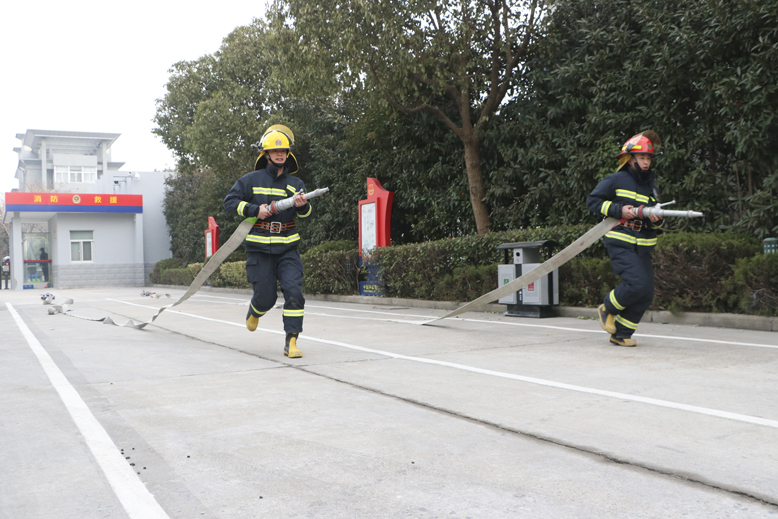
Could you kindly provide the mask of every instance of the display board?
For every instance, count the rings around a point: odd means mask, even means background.
[[[376,217],[376,203],[365,203],[360,206],[360,229],[361,233],[360,246],[360,254],[364,256],[367,253],[376,247],[376,230],[377,226]]]
[[[391,209],[394,193],[386,190],[376,178],[367,178],[367,199],[359,201],[359,250],[361,259],[366,252],[378,247],[390,246],[390,229]]]
[[[367,178],[367,199],[359,201],[359,246],[360,264],[366,269],[368,280],[360,282],[360,295],[383,296],[383,285],[381,279],[381,266],[370,258],[371,252],[380,247],[390,246],[390,230],[391,208],[394,193],[386,190],[381,185],[376,178]]]

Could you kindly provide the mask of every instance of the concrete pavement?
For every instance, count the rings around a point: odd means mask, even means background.
[[[110,326],[65,315],[48,315],[37,293],[2,291],[0,355],[0,518],[91,518],[416,517],[531,518],[778,517],[778,335],[774,332],[642,323],[638,331],[638,348],[612,347],[596,321],[567,318],[532,320],[476,312],[432,326],[419,325],[445,310],[309,300],[300,344],[303,359],[284,358],[280,308],[267,313],[254,334],[245,330],[246,296],[205,291],[164,314],[143,331]],[[146,320],[172,299],[140,297],[140,289],[54,291],[58,300],[73,298],[72,316]],[[179,297],[183,290],[155,289]]]

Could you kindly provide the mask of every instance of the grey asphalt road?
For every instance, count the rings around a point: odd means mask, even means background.
[[[463,518],[778,518],[778,333],[641,323],[637,348],[612,347],[596,321],[569,318],[523,319],[476,312],[423,327],[421,322],[446,313],[441,310],[308,300],[305,310],[305,330],[299,341],[303,359],[284,358],[281,309],[270,310],[253,334],[245,330],[246,295],[203,292],[167,312],[144,330],[106,325],[81,318],[146,319],[184,292],[170,292],[174,299],[143,297],[134,289],[53,291],[56,303],[72,297],[69,314],[49,315],[37,293],[1,291],[0,300],[0,518]]]

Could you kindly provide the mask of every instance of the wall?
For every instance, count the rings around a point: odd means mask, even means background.
[[[137,179],[132,184],[133,194],[143,194],[143,222],[144,228],[143,237],[145,280],[149,280],[149,275],[158,261],[172,257],[170,249],[170,237],[163,211],[165,188],[164,181],[166,176],[173,173],[157,172],[140,172]]]
[[[52,265],[52,277],[57,288],[116,286],[145,286],[144,265],[134,261],[137,255],[136,247],[135,214],[91,213],[59,213],[48,221],[52,242],[52,250],[57,252],[57,263]],[[70,230],[93,230],[93,262],[77,263],[70,262]]]

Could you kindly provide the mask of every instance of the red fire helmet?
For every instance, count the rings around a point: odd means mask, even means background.
[[[658,134],[652,130],[646,130],[630,138],[622,147],[620,153],[615,157],[619,159],[617,170],[618,172],[629,160],[634,153],[645,153],[654,156],[657,154],[655,150],[661,146],[662,142]]]
[[[615,157],[617,158],[623,155],[633,153],[646,153],[655,156],[653,142],[647,137],[642,134],[638,135],[633,137],[626,142],[622,147],[620,153]]]

